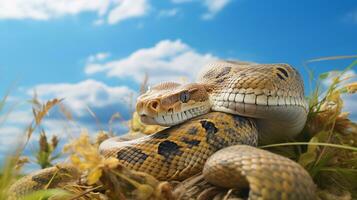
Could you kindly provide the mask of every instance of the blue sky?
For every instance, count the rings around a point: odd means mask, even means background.
[[[273,1],[243,0],[178,0],[164,1],[142,0],[36,0],[0,0],[0,94],[4,95],[13,84],[8,104],[20,104],[10,115],[6,123],[0,127],[0,156],[7,149],[11,139],[21,134],[23,127],[31,121],[31,108],[24,100],[30,99],[35,89],[41,101],[56,97],[65,98],[65,103],[74,114],[78,123],[70,128],[55,112],[50,115],[44,125],[50,134],[60,134],[62,138],[67,138],[65,132],[75,132],[83,126],[93,132],[98,129],[95,119],[89,114],[87,107],[91,108],[104,125],[114,112],[120,112],[126,120],[130,115],[128,104],[132,103],[145,72],[149,74],[151,83],[168,80],[193,80],[202,65],[215,59],[233,59],[263,63],[283,62],[291,64],[299,70],[307,82],[307,74],[302,64],[307,60],[320,57],[357,54],[357,4],[356,0],[332,1],[315,0],[311,1],[293,1],[277,0]],[[353,60],[315,62],[309,65],[317,73],[332,70],[341,70]],[[356,97],[346,97],[347,107],[355,111]],[[123,131],[122,125],[118,125],[118,132]],[[356,75],[353,69],[349,74]]]

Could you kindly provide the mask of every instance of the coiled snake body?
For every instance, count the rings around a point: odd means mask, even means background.
[[[183,180],[203,170],[203,174],[206,180],[215,185],[225,187],[242,187],[249,188],[249,199],[315,199],[315,186],[309,174],[298,164],[287,158],[256,148],[258,143],[263,144],[288,140],[297,135],[302,129],[305,123],[307,114],[307,106],[304,98],[303,83],[298,72],[288,64],[260,64],[242,63],[227,61],[219,61],[207,66],[195,83],[182,85],[175,83],[163,83],[155,86],[139,97],[136,108],[143,122],[150,124],[158,124],[171,127],[151,135],[134,140],[119,143],[115,138],[106,140],[101,144],[99,149],[104,156],[115,156],[125,166],[131,169],[146,172],[161,180]],[[28,192],[21,180],[13,186],[12,191],[22,193]],[[39,185],[34,176],[30,174],[24,182]]]

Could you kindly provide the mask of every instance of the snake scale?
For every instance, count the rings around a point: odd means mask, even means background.
[[[256,148],[258,144],[267,144],[284,141],[294,138],[303,129],[307,116],[307,105],[304,98],[303,82],[298,72],[288,64],[265,64],[243,63],[231,61],[217,61],[206,66],[197,79],[196,83],[184,84],[169,82],[159,84],[151,88],[138,98],[136,109],[143,122],[149,124],[158,124],[170,127],[151,135],[128,141],[119,141],[115,138],[108,139],[100,145],[99,150],[103,156],[108,157],[114,156],[125,166],[131,169],[148,173],[160,180],[183,180],[202,171],[206,180],[217,186],[232,188],[249,188],[248,199],[254,200],[261,199],[315,199],[315,186],[309,174],[298,164],[287,158]],[[46,184],[46,178],[52,169],[48,169],[27,176],[19,180],[9,190],[19,196],[40,188]]]

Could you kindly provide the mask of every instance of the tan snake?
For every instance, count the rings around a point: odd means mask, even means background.
[[[294,138],[303,128],[306,120],[307,112],[307,106],[304,97],[303,83],[299,74],[295,69],[286,64],[255,64],[226,61],[221,61],[209,64],[198,78],[196,83],[189,84],[163,83],[155,86],[139,97],[136,108],[143,122],[150,124],[158,124],[172,127],[163,130],[152,135],[125,142],[119,142],[114,138],[103,142],[99,149],[105,157],[115,156],[125,166],[131,169],[146,172],[161,180],[183,180],[203,170],[204,177],[213,184],[224,187],[238,187],[249,188],[249,199],[315,199],[315,186],[310,176],[300,165],[286,158],[254,147],[259,143],[264,144],[283,141]],[[43,171],[28,176],[14,184],[11,191],[23,194],[41,186],[46,182],[35,177],[43,176]]]

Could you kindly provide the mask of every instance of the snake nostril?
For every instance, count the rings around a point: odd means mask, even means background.
[[[157,101],[153,101],[150,105],[153,110],[156,110],[158,106],[159,103]]]

